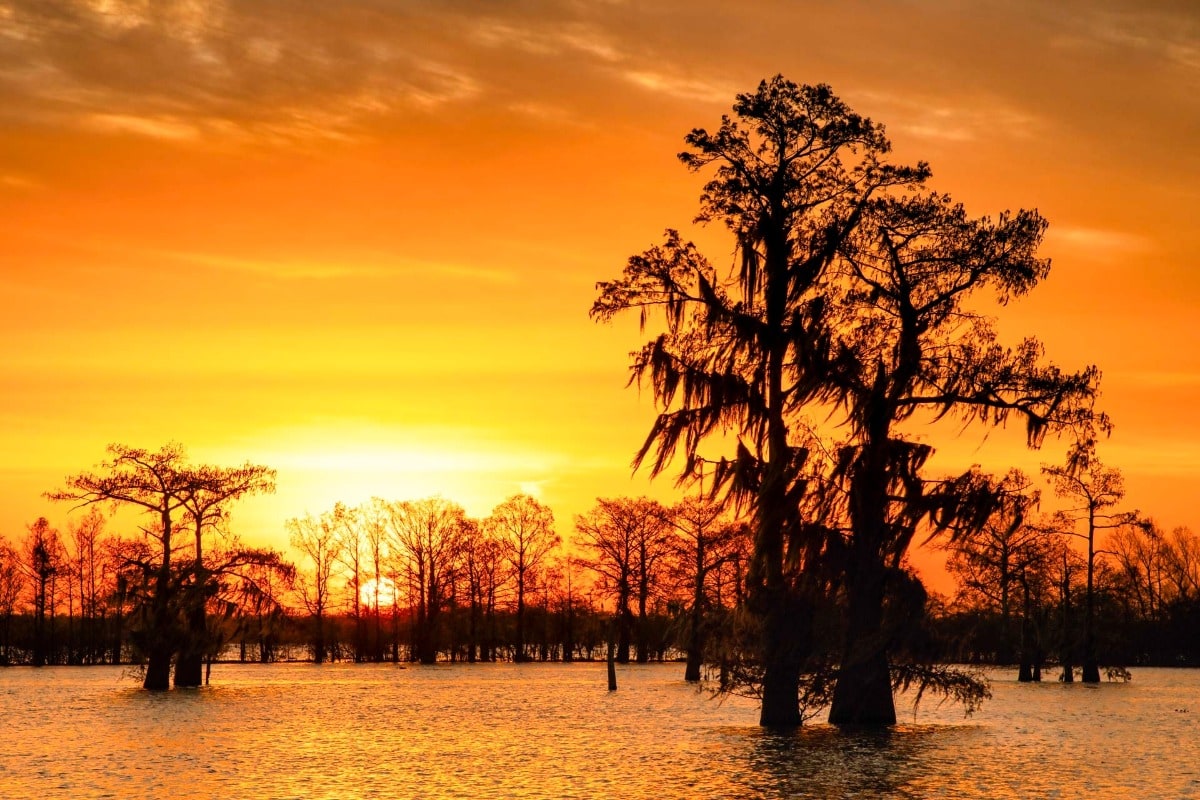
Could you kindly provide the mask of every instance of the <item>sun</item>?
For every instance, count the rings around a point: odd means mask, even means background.
[[[390,608],[396,605],[398,599],[396,583],[391,579],[384,576],[377,579],[372,578],[364,582],[360,589],[360,603],[372,609],[376,602],[376,593],[378,590],[378,608]]]

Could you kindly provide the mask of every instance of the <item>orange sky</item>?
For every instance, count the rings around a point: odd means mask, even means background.
[[[654,414],[648,399],[624,388],[628,351],[640,342],[633,317],[606,328],[587,319],[596,281],[616,276],[627,257],[658,241],[665,226],[688,228],[701,182],[674,160],[690,127],[714,127],[738,93],[777,71],[798,82],[828,82],[854,109],[886,124],[900,161],[930,160],[936,183],[979,214],[1035,206],[1052,222],[1044,250],[1055,262],[1048,282],[1000,318],[1011,337],[1038,334],[1061,365],[1101,364],[1105,404],[1118,426],[1100,456],[1126,473],[1130,503],[1169,525],[1200,525],[1193,498],[1200,487],[1200,269],[1200,11],[1190,2],[950,2],[620,2],[188,2],[165,0],[0,0],[0,532],[16,538],[40,514],[61,525],[67,512],[39,495],[100,460],[109,441],[153,448],[175,439],[197,460],[231,465],[247,459],[279,468],[279,493],[234,509],[243,538],[282,545],[284,519],[377,495],[400,500],[440,493],[480,516],[509,494],[531,490],[554,508],[562,530],[599,495],[672,492],[669,480],[649,488],[627,468]],[[1031,456],[1009,435],[962,434],[952,425],[930,433],[947,465],[979,462],[996,471],[1060,459],[1059,444]],[[719,262],[730,245],[713,229],[694,234]]]

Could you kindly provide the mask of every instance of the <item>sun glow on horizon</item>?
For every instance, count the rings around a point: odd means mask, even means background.
[[[360,603],[370,608],[386,608],[390,609],[398,604],[399,596],[397,586],[393,580],[385,576],[378,579],[370,579],[364,582],[359,591]]]

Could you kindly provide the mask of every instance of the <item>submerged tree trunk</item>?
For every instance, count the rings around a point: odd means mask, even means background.
[[[618,615],[616,661],[626,665],[630,659],[633,622],[633,614],[629,606],[630,592],[626,578],[619,589],[617,615]]]
[[[1021,624],[1019,671],[1018,682],[1034,682],[1033,668],[1034,660],[1033,651],[1034,633],[1032,629],[1033,622],[1032,617],[1032,604],[1028,584],[1022,579],[1023,601],[1023,610]]]
[[[762,704],[760,715],[760,726],[778,728],[798,727],[802,722],[799,706],[799,682],[802,660],[802,655],[797,645],[795,633],[792,628],[796,620],[790,612],[791,608],[783,591],[779,591],[776,598],[767,597],[770,603],[763,616],[762,653],[763,671]]]
[[[171,660],[174,654],[173,621],[171,611],[171,532],[172,522],[169,512],[165,510],[161,513],[163,553],[155,581],[146,634],[147,642],[147,662],[143,685],[143,689],[159,691],[169,689]]]
[[[516,638],[513,662],[520,663],[527,661],[526,648],[526,619],[524,575],[524,569],[519,569],[518,574],[518,590],[516,614]]]
[[[203,587],[199,585],[194,588],[198,595],[188,612],[187,635],[187,644],[178,655],[175,668],[174,683],[176,687],[198,687],[202,685],[203,677],[203,664],[207,639],[207,622]],[[202,580],[198,575],[197,580]]]
[[[883,625],[884,574],[876,565],[860,564],[855,580],[848,582],[848,621],[847,636],[829,715],[829,723],[837,725],[890,725],[896,723],[896,716]]]
[[[685,680],[689,682],[698,682],[701,678],[701,669],[703,654],[703,617],[705,597],[704,587],[706,574],[704,567],[705,558],[704,537],[702,533],[696,538],[696,555],[691,614],[690,612],[688,640],[686,656]]]
[[[1095,551],[1094,547],[1095,531],[1095,520],[1089,519],[1087,575],[1085,605],[1084,633],[1082,666],[1082,683],[1100,683],[1100,678],[1095,640],[1095,628],[1094,623],[1095,609],[1094,573]]]
[[[1060,680],[1065,683],[1074,682],[1072,647],[1070,632],[1071,600],[1070,593],[1069,574],[1065,570],[1062,588],[1062,650],[1061,654],[1062,668]]]

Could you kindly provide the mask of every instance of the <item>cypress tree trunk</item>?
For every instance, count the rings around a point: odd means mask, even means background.
[[[764,670],[760,725],[765,727],[786,728],[799,726],[802,722],[799,707],[799,685],[801,658],[795,643],[795,636],[791,628],[795,620],[790,613],[790,605],[782,592],[776,592],[774,597],[767,593],[768,604],[763,619],[762,661]]]
[[[1023,579],[1022,583],[1023,593],[1023,610],[1021,626],[1020,651],[1020,660],[1018,682],[1033,682],[1033,650],[1032,614],[1030,592],[1027,584]]]
[[[884,574],[877,566],[860,563],[855,579],[847,584],[849,605],[847,638],[829,715],[829,723],[837,725],[890,725],[897,722],[882,625],[882,613],[884,590]]]
[[[691,609],[685,673],[685,680],[689,682],[699,682],[701,675],[703,642],[702,638],[703,606],[705,598],[704,585],[705,578],[704,563],[705,558],[704,545],[704,538],[702,534],[697,537],[695,571],[693,586],[692,608]]]
[[[1085,604],[1084,635],[1082,667],[1082,683],[1100,683],[1100,678],[1095,641],[1095,628],[1094,623],[1095,613],[1094,568],[1095,553],[1094,548],[1095,527],[1093,521],[1089,520],[1087,576]]]
[[[175,670],[174,681],[176,687],[200,687],[203,681],[203,665],[205,645],[208,638],[203,586],[198,586],[194,588],[199,596],[195,599],[188,612],[187,643],[177,658]]]
[[[143,686],[147,690],[161,691],[169,689],[171,660],[174,654],[173,632],[175,625],[171,613],[171,531],[172,521],[166,509],[161,514],[163,550],[163,557],[156,576],[148,622],[147,639],[147,663]]]

